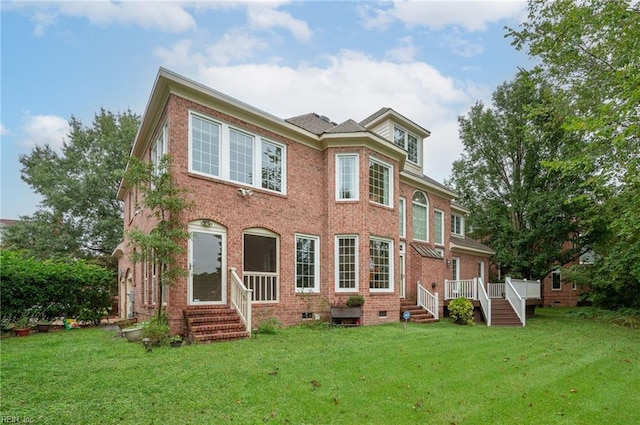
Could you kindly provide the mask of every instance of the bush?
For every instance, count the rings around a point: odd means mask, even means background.
[[[466,325],[474,325],[473,316],[473,312],[474,308],[472,302],[466,298],[462,297],[459,297],[450,302],[448,308],[451,317],[455,323]]]
[[[276,334],[278,329],[280,325],[280,321],[275,318],[270,318],[265,320],[258,325],[256,333],[261,334]]]
[[[162,312],[159,319],[157,315],[155,315],[147,322],[143,323],[143,338],[149,338],[151,345],[164,345],[168,343],[170,335],[170,328],[166,314]]]
[[[2,266],[2,308],[0,315],[6,317],[21,315],[26,311],[38,306],[47,306],[46,315],[48,319],[62,316],[84,318],[93,322],[100,321],[110,304],[109,288],[115,279],[115,273],[98,266],[89,264],[85,261],[72,259],[40,261],[26,256],[16,251],[0,250],[0,262]]]

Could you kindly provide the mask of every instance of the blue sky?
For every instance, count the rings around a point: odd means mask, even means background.
[[[382,107],[391,107],[432,132],[425,144],[425,173],[441,182],[449,176],[452,162],[463,153],[458,137],[457,116],[465,114],[478,99],[488,103],[496,86],[514,77],[518,67],[531,67],[527,54],[515,50],[504,36],[504,26],[517,26],[525,16],[526,6],[523,1],[281,2],[149,2],[129,1],[107,2],[3,2],[1,6],[1,108],[0,113],[1,167],[0,219],[34,214],[40,199],[20,178],[19,155],[28,153],[38,144],[48,144],[59,150],[68,130],[67,121],[73,115],[89,126],[99,108],[143,114],[158,68],[163,66],[282,118],[315,112],[340,122],[350,118],[359,121]]]

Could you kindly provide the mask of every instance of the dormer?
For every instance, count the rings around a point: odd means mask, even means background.
[[[419,175],[424,175],[423,164],[423,159],[424,139],[430,135],[430,132],[397,112],[390,108],[383,108],[361,121],[360,124],[369,130],[375,133],[401,148],[406,152],[405,170],[410,171]]]

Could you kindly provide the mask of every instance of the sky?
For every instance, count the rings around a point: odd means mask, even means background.
[[[143,115],[159,67],[166,68],[283,119],[315,111],[339,123],[351,118],[359,122],[382,107],[390,107],[431,132],[424,145],[424,173],[442,183],[449,177],[452,164],[464,151],[458,136],[457,116],[465,115],[478,100],[490,105],[492,93],[499,85],[514,78],[518,68],[531,68],[531,62],[526,53],[516,51],[505,36],[505,26],[515,28],[527,15],[524,1],[331,1],[265,2],[195,1],[120,1],[115,2],[87,1],[78,2],[4,1],[0,4],[1,26],[1,97],[0,120],[1,153],[0,218],[14,219],[37,212],[41,198],[21,179],[19,157],[30,153],[35,146],[48,144],[59,153],[68,133],[68,120],[73,116],[89,127],[100,108],[116,113],[128,110]]]

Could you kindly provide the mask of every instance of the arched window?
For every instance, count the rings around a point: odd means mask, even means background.
[[[412,216],[413,240],[428,241],[428,200],[425,194],[420,191],[416,191],[413,196],[412,203]]]

